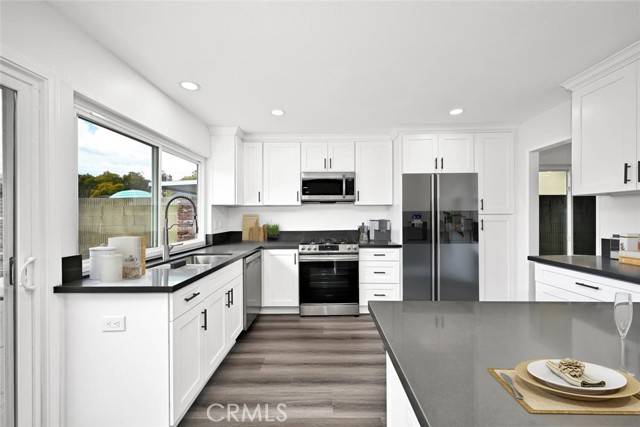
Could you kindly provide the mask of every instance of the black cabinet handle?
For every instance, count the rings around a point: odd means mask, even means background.
[[[378,297],[382,296],[386,296],[386,294],[374,294],[374,296]]]
[[[630,167],[631,166],[627,163],[624,163],[624,184],[625,184],[631,181],[631,179],[628,179],[628,170]]]
[[[261,193],[262,192],[258,191],[258,200],[260,203],[261,199]]]
[[[297,191],[297,196],[296,200],[299,201],[299,191]]]
[[[359,189],[357,192],[357,201],[359,201]]]
[[[297,254],[294,253],[294,265],[298,264],[297,263]]]
[[[324,169],[327,169],[327,160],[325,157],[324,162]]]
[[[374,271],[374,274],[387,274],[384,272]]]
[[[234,305],[234,289],[233,287],[230,291],[230,304],[233,305]]]
[[[443,162],[443,156],[441,159],[441,169],[444,169]]]
[[[230,291],[228,291],[225,293],[227,298],[227,303],[226,301],[225,305],[228,309],[231,305],[230,298]]]
[[[585,283],[575,282],[576,285],[592,289],[596,290],[600,290],[600,288],[599,287],[586,284]]]
[[[206,332],[207,328],[207,309],[203,309],[205,310],[201,313],[204,315],[204,325],[202,327]]]
[[[484,221],[485,220],[481,219],[481,226],[480,228],[482,232],[484,229]]]
[[[437,156],[435,159],[435,168],[437,171],[438,167]]]
[[[191,296],[183,299],[187,302],[190,301],[199,295],[200,295],[200,292],[196,292],[198,293],[193,293],[192,296]]]
[[[385,254],[379,254],[378,255],[377,253],[372,255],[376,256],[385,256]]]
[[[484,208],[484,202],[482,198],[480,201],[480,208],[483,212]]]
[[[330,158],[329,161],[329,168],[332,169],[332,158]]]

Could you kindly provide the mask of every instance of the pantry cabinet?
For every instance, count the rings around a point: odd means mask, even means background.
[[[356,162],[355,166],[356,178],[356,205],[389,205],[393,204],[393,151],[391,141],[359,141],[355,143],[356,155]]]
[[[329,142],[301,142],[301,172],[354,172],[355,168],[355,154],[353,141],[333,141]]]
[[[600,194],[632,191],[640,189],[640,138],[638,130],[640,119],[638,112],[640,105],[639,61],[635,61],[604,75],[598,74],[592,81],[565,84],[565,88],[572,90],[572,191],[574,195]]]
[[[260,142],[246,142],[243,147],[243,195],[244,199],[243,204],[246,206],[257,206],[263,204],[264,197],[263,188],[263,144]]]
[[[478,174],[478,190],[479,210],[480,214],[515,214],[515,172],[514,139],[512,133],[477,133],[475,137],[475,148],[476,170]]]
[[[263,307],[299,307],[299,295],[298,280],[299,276],[298,261],[298,253],[297,249],[292,250],[286,249],[280,250],[263,250]]]
[[[474,135],[470,133],[460,133],[458,134],[422,134],[404,135],[402,143],[403,151],[403,173],[471,173],[475,171],[474,158]]]
[[[513,215],[479,215],[479,301],[509,301],[515,299],[515,220]]]
[[[265,142],[263,145],[263,173],[264,205],[300,205],[300,187],[301,183],[300,176],[300,142]]]

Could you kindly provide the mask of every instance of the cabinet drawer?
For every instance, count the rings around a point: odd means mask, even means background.
[[[203,297],[205,298],[217,291],[229,283],[237,277],[243,275],[243,264],[242,260],[239,260],[230,265],[207,276],[199,280],[198,283],[202,282],[201,288],[203,292]]]
[[[363,249],[361,248],[359,252],[359,259],[362,261],[399,261],[400,257],[400,249]]]
[[[399,283],[400,279],[399,268],[399,262],[372,262],[374,261],[366,262],[359,262],[359,279],[360,283]]]
[[[369,301],[399,300],[399,290],[397,285],[395,288],[371,288],[361,289],[360,293],[359,302],[360,306],[366,306]]]
[[[536,282],[536,302],[552,302],[556,301],[561,302],[598,302],[598,300],[560,288],[548,285],[540,282]]]
[[[190,309],[198,305],[204,298],[203,291],[200,285],[197,283],[187,286],[187,287],[172,294],[170,300],[170,308],[169,313],[171,321],[175,320]]]

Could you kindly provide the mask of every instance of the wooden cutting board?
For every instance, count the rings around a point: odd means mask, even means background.
[[[243,214],[242,225],[242,240],[245,241],[251,240],[249,236],[249,230],[253,227],[258,223],[259,224],[259,214]]]
[[[259,226],[259,222],[260,221],[256,220],[253,226],[249,229],[248,240],[251,241],[262,241],[263,232],[263,228]]]

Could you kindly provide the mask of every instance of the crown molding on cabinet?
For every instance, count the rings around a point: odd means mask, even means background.
[[[267,142],[271,141],[286,142],[312,142],[316,141],[320,142],[337,141],[388,141],[390,138],[388,134],[245,134],[243,140],[245,142]]]
[[[519,127],[519,123],[497,123],[493,124],[479,124],[437,125],[417,125],[395,126],[390,133],[391,138],[394,140],[401,135],[423,133],[489,133],[516,132]]]
[[[632,62],[640,59],[640,40],[598,63],[586,70],[560,84],[560,86],[569,91],[574,91],[609,73],[625,66]]]
[[[240,127],[230,126],[226,127],[218,126],[209,126],[208,128],[210,136],[236,136],[242,139],[245,135],[244,131]]]

